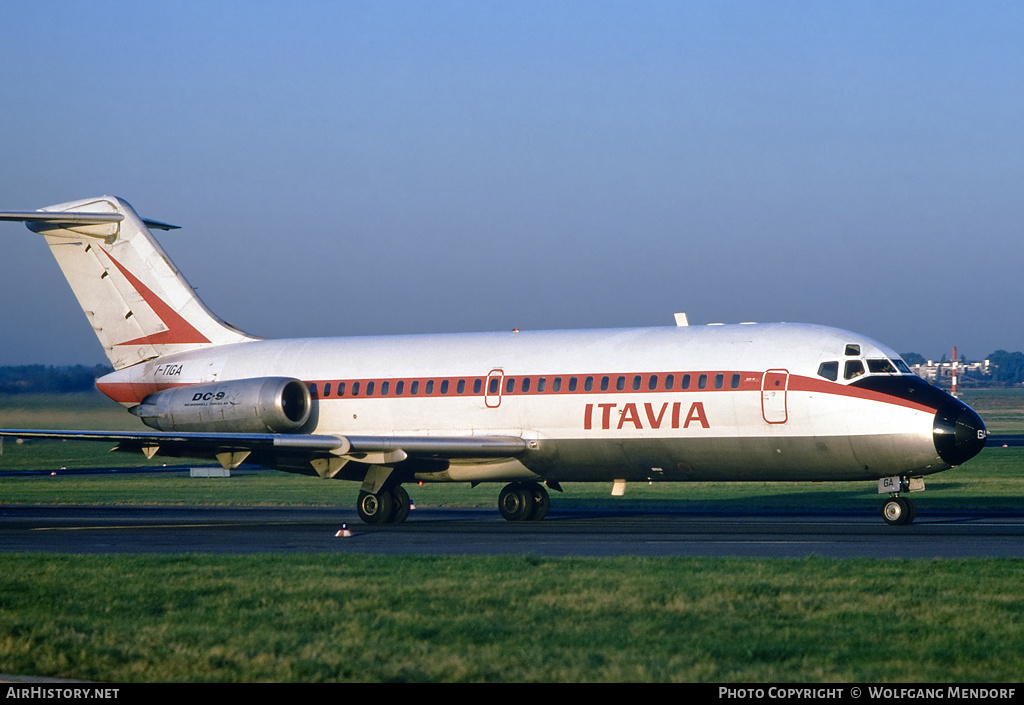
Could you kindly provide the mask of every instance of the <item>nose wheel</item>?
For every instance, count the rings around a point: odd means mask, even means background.
[[[882,509],[883,520],[890,525],[903,525],[910,524],[913,520],[916,514],[916,510],[913,502],[908,498],[898,495],[893,495],[887,500]]]

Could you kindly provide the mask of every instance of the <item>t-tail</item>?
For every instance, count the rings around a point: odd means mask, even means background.
[[[128,203],[116,197],[104,196],[54,205],[35,212],[0,213],[0,220],[24,221],[28,228],[44,236],[114,368],[119,369],[167,354],[210,346],[255,340],[218,318],[198,299],[192,288],[176,269],[152,234],[150,228],[169,230],[178,227],[139,217]]]

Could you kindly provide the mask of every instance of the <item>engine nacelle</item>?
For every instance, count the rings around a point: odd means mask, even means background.
[[[162,431],[187,432],[289,433],[300,428],[309,420],[312,407],[311,394],[306,385],[298,379],[275,377],[265,377],[186,386],[164,390],[147,396],[141,404],[130,409],[131,413],[141,418],[146,425]]]

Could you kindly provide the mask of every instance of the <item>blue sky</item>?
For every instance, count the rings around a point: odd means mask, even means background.
[[[245,331],[268,337],[671,325],[674,311],[687,311],[692,323],[787,320],[835,325],[875,337],[893,348],[938,358],[955,346],[968,357],[1024,348],[1021,263],[1024,259],[1024,4],[1016,2],[510,2],[52,2],[1,4],[0,210],[23,210],[103,194],[121,195],[143,215],[184,227],[157,237],[210,308]],[[0,364],[104,362],[101,349],[41,239],[17,224],[0,224]]]

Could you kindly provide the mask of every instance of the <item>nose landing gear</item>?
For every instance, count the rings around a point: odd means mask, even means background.
[[[882,508],[882,513],[884,521],[890,525],[903,525],[910,524],[916,515],[916,509],[914,503],[908,498],[898,495],[891,495]]]
[[[916,509],[912,500],[905,496],[905,493],[923,491],[925,487],[923,477],[899,476],[882,477],[878,483],[878,494],[888,493],[889,497],[882,508],[882,516],[885,522],[890,525],[904,525],[912,523],[916,515]]]

